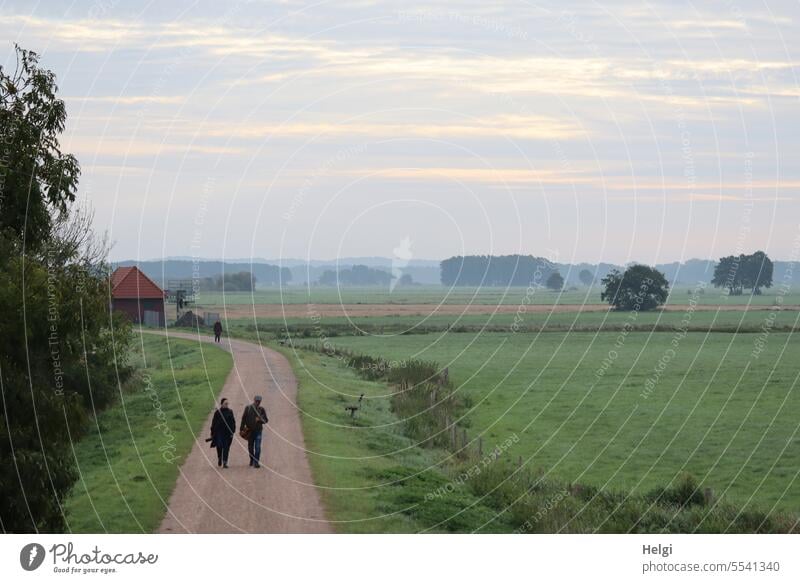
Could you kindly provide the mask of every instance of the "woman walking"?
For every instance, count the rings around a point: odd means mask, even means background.
[[[224,468],[228,468],[228,461],[229,453],[236,427],[235,417],[233,411],[229,408],[227,398],[222,398],[219,408],[215,411],[211,427],[211,434],[212,442],[217,451],[218,459],[218,465]]]

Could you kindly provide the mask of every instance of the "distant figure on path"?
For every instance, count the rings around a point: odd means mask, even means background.
[[[258,395],[254,397],[254,402],[246,407],[243,413],[241,421],[240,432],[247,435],[248,443],[248,450],[250,457],[250,466],[256,468],[260,468],[260,461],[263,426],[268,423],[267,412],[261,405],[262,398]]]
[[[213,329],[215,338],[215,342],[219,343],[220,341],[221,336],[222,332],[222,326],[220,321],[219,320],[214,324]]]
[[[224,468],[228,468],[228,463],[229,453],[236,427],[235,417],[233,412],[229,407],[227,398],[223,398],[218,409],[214,412],[211,428],[211,434],[212,442],[216,448],[218,457],[218,465]]]

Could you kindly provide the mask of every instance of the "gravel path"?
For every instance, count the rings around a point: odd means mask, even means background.
[[[299,413],[296,405],[297,381],[287,360],[279,353],[245,341],[224,338],[220,346],[233,354],[234,365],[219,396],[228,398],[238,424],[243,410],[255,394],[262,394],[269,419],[263,436],[261,468],[253,469],[248,466],[247,443],[237,435],[232,446],[228,469],[217,468],[216,452],[204,441],[209,435],[213,410],[205,424],[181,470],[175,489],[170,498],[168,511],[159,529],[161,533],[321,533],[333,532],[326,520],[318,491],[313,483],[304,444]],[[213,343],[213,337],[199,337],[193,334],[168,333],[172,337]]]

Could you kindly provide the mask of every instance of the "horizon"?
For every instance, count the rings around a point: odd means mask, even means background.
[[[301,259],[296,257],[278,258],[273,259],[260,257],[244,258],[217,258],[182,256],[169,256],[160,258],[136,258],[114,259],[108,261],[113,264],[130,261],[143,262],[178,261],[190,261],[236,263],[243,263],[254,262],[278,264],[282,261],[303,262],[330,262],[376,259],[392,260],[391,256],[348,256],[328,259],[322,258]],[[609,261],[601,261],[597,262],[578,260],[567,262],[554,261],[556,263],[565,265],[598,264],[626,265],[633,264],[656,265],[678,263],[686,263],[691,261],[718,262],[720,258],[709,258],[691,257],[683,260],[664,260],[654,264],[649,264],[633,259],[626,263],[616,263]],[[449,258],[434,259],[421,257],[410,259],[409,263],[418,262],[440,262]],[[769,256],[773,262],[790,263],[797,263],[797,258],[783,258]],[[531,253],[520,253],[521,256],[544,257]],[[755,249],[742,251],[743,254],[752,253],[759,250]],[[486,255],[477,253],[472,255]],[[733,252],[728,255],[737,255]]]

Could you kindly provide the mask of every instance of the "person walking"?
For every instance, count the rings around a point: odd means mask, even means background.
[[[235,417],[233,411],[229,408],[228,399],[223,398],[218,409],[214,413],[211,426],[211,437],[213,446],[217,449],[218,465],[224,468],[228,468],[229,453],[236,427]]]
[[[221,323],[218,319],[214,324],[213,328],[215,340],[216,344],[220,342],[220,340],[222,332],[222,327]]]
[[[253,403],[245,408],[241,419],[240,434],[248,439],[248,451],[250,458],[250,466],[256,468],[260,468],[260,459],[263,429],[264,425],[268,423],[268,419],[266,411],[261,405],[262,397],[256,394]]]

